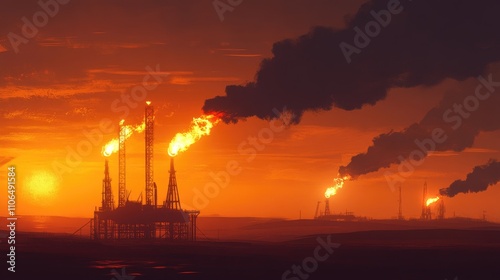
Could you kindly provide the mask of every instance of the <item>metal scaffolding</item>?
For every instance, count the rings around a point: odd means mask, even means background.
[[[126,160],[125,152],[126,130],[126,126],[123,125],[123,119],[120,123],[119,134],[119,184],[118,188],[119,196],[119,200],[118,207],[122,207],[125,206],[126,198],[126,164],[125,160]]]
[[[400,220],[404,220],[403,212],[402,207],[402,189],[401,184],[398,185],[399,197],[398,202],[399,206],[398,213],[398,219]]]
[[[326,215],[330,215],[330,209],[329,202],[329,198],[326,198],[325,201],[325,208],[324,213],[325,217]]]
[[[174,163],[173,158],[171,158],[170,167],[170,172],[169,181],[167,195],[165,204],[167,209],[171,209],[180,210],[181,208],[179,195],[177,186],[177,182],[175,174]]]
[[[423,194],[422,208],[421,219],[424,220],[431,220],[431,212],[430,205],[429,207],[426,203],[427,199],[427,182],[424,183]]]
[[[445,217],[445,212],[446,208],[445,210],[444,200],[442,199],[441,199],[438,205],[437,213],[437,217],[435,218],[440,219],[444,219]]]
[[[153,205],[154,176],[153,171],[154,171],[153,166],[154,142],[154,109],[152,105],[148,102],[145,108],[145,185],[146,205]]]
[[[108,211],[110,210],[114,210],[114,201],[112,193],[111,183],[111,179],[109,175],[109,168],[108,161],[106,158],[105,162],[105,166],[104,177],[102,187],[102,210]]]

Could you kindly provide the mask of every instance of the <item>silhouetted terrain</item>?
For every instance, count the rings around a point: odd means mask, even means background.
[[[390,221],[357,222],[358,228],[371,227],[378,222],[380,230],[341,232],[329,234],[306,235],[299,238],[277,241],[256,241],[204,240],[194,243],[170,243],[163,241],[126,241],[105,243],[65,234],[19,232],[17,237],[16,274],[9,273],[5,279],[53,279],[132,280],[122,276],[122,266],[127,274],[137,280],[148,279],[282,279],[282,275],[294,265],[302,265],[304,259],[313,257],[315,250],[320,244],[317,237],[340,244],[325,261],[319,261],[316,269],[308,275],[308,279],[453,279],[500,279],[500,231],[497,225],[478,222],[476,228],[464,229],[393,229]],[[308,227],[325,231],[330,227],[351,228],[357,223],[329,223],[324,221],[319,224],[312,220],[289,221],[268,219],[230,218],[233,229],[223,228],[225,218],[210,218],[213,225],[217,224],[221,232],[248,232],[262,234],[267,231],[273,236],[280,231],[287,235],[294,231],[301,232]],[[415,227],[416,222],[406,222],[408,227]],[[290,274],[286,279],[298,279],[296,275]],[[2,253],[7,249],[2,242]],[[113,275],[113,268],[120,276]],[[384,225],[390,229],[383,229]],[[6,269],[1,274],[5,275]]]

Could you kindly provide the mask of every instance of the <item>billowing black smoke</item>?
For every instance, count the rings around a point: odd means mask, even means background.
[[[440,194],[444,196],[452,197],[460,193],[475,193],[479,192],[484,191],[490,186],[494,185],[500,181],[500,163],[496,160],[490,160],[487,164],[475,167],[472,172],[468,174],[465,180],[456,180],[447,188],[440,189]]]
[[[420,122],[411,125],[402,131],[385,133],[374,138],[372,144],[365,153],[361,153],[352,157],[348,165],[338,168],[341,176],[349,175],[355,178],[361,175],[377,171],[382,168],[388,167],[392,164],[400,164],[400,167],[405,166],[405,170],[420,166],[428,154],[435,151],[451,151],[460,152],[467,148],[472,147],[476,138],[480,132],[488,132],[500,129],[500,74],[488,75],[462,83],[462,88],[453,90],[445,95],[439,104],[428,112]]]
[[[295,115],[294,123],[298,123],[303,113],[308,110],[329,110],[335,107],[347,110],[358,109],[367,104],[371,105],[385,98],[389,89],[396,87],[410,87],[436,84],[447,78],[462,80],[482,74],[486,65],[500,59],[500,41],[499,22],[500,0],[420,0],[416,1],[402,0],[370,0],[347,22],[345,29],[337,30],[325,27],[316,27],[311,32],[296,39],[283,40],[274,44],[272,51],[274,57],[263,60],[253,82],[243,85],[227,85],[225,95],[206,100],[203,109],[206,113],[221,112],[225,114],[224,122],[236,122],[240,119],[255,116],[264,119],[274,118],[273,108],[281,109],[285,107]],[[389,19],[385,17],[385,23],[378,34],[364,40],[358,31],[366,33],[365,28],[368,22],[375,21],[375,13],[383,14],[382,10],[388,10],[388,3],[392,5],[401,3]],[[357,48],[355,52],[346,56],[339,46],[343,42]]]

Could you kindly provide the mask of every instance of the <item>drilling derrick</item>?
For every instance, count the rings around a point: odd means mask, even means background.
[[[123,120],[120,124],[119,133],[119,200],[118,207],[122,207],[125,206],[126,198],[126,184],[125,186],[126,178],[126,174],[125,151],[126,129],[123,125]]]
[[[102,210],[105,211],[109,211],[114,210],[114,204],[111,186],[111,177],[110,179],[109,172],[108,161],[106,158],[105,162],[105,166],[104,177],[102,187]]]
[[[145,108],[145,170],[145,185],[146,205],[153,205],[153,192],[154,188],[153,175],[153,165],[154,143],[154,109],[150,102],[146,102],[147,106]]]
[[[429,205],[428,207],[426,203],[427,199],[427,182],[424,183],[423,194],[422,208],[421,219],[424,220],[431,220],[431,210]]]
[[[170,169],[169,174],[170,172],[169,181],[167,194],[166,203],[166,208],[169,209],[177,210],[181,210],[179,194],[178,193],[177,183],[176,179],[174,166],[174,162],[173,158],[171,158],[170,165]]]
[[[320,201],[318,201],[314,217],[316,220],[319,216],[319,213]]]
[[[326,197],[325,204],[325,209],[324,214],[325,216],[330,215],[329,199],[327,198]]]
[[[445,200],[441,199],[439,204],[438,207],[437,213],[438,211],[437,218],[440,219],[444,219],[445,217],[445,210],[444,201]]]
[[[401,185],[400,183],[398,187],[399,193],[399,198],[398,202],[399,204],[398,219],[400,220],[404,220],[402,209],[402,190]]]

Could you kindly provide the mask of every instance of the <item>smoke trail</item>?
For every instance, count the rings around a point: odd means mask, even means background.
[[[385,133],[374,138],[373,143],[365,152],[352,157],[349,165],[338,168],[341,176],[349,175],[355,178],[361,175],[377,171],[382,168],[388,167],[392,164],[406,163],[406,165],[418,166],[423,163],[423,159],[432,151],[453,151],[458,152],[472,146],[476,137],[482,132],[494,131],[500,129],[500,93],[500,82],[496,85],[498,89],[492,87],[489,92],[487,80],[493,79],[491,74],[487,79],[480,78],[480,81],[470,81],[463,83],[460,91],[454,91],[445,95],[439,105],[430,110],[419,123],[413,124],[402,131]]]
[[[484,191],[490,186],[494,185],[500,181],[500,162],[494,160],[490,160],[487,164],[475,167],[472,172],[468,174],[465,180],[456,180],[447,188],[440,189],[440,194],[445,196],[452,197],[460,193],[468,193],[472,192],[474,193]]]
[[[263,60],[254,81],[244,85],[230,85],[226,87],[226,94],[206,100],[203,109],[206,113],[220,112],[224,114],[223,122],[236,122],[240,119],[255,116],[264,119],[273,119],[272,109],[287,107],[296,117],[292,123],[298,123],[303,113],[308,110],[329,110],[335,107],[347,110],[358,109],[365,105],[372,105],[385,98],[388,90],[394,87],[407,87],[435,85],[447,78],[462,80],[482,74],[489,63],[500,60],[500,32],[498,32],[498,12],[500,8],[500,1],[494,0],[475,1],[471,0],[436,0],[401,1],[402,13],[392,14],[389,24],[381,28],[379,35],[369,39],[369,44],[361,49],[359,54],[352,55],[352,63],[347,63],[343,53],[339,47],[342,42],[353,45],[357,27],[364,31],[367,23],[375,21],[373,14],[388,9],[389,0],[371,0],[361,6],[356,15],[352,17],[345,28],[340,30],[324,27],[318,27],[298,38],[285,40],[275,43],[272,49],[273,57]]]

